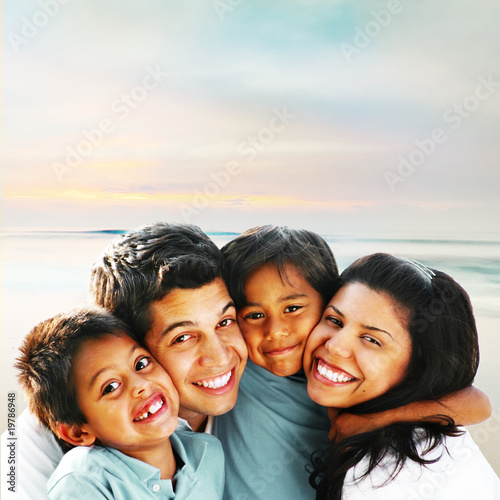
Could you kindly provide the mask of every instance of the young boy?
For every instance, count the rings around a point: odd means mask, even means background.
[[[58,437],[63,448],[69,449],[48,482],[49,499],[84,498],[128,499],[132,498],[221,499],[224,484],[223,455],[220,443],[212,436],[191,432],[175,431],[178,421],[179,397],[170,377],[142,346],[135,341],[124,323],[103,310],[85,309],[54,317],[39,324],[25,338],[16,366],[20,372],[19,378],[27,398],[30,409],[45,427],[49,429]]]
[[[312,402],[307,395],[307,382],[302,371],[302,356],[307,338],[321,317],[324,308],[333,294],[338,274],[337,266],[330,247],[321,237],[309,231],[269,225],[249,230],[229,243],[222,249],[225,259],[225,277],[228,288],[237,308],[238,322],[248,347],[249,359],[240,386],[237,404],[232,411],[215,419],[214,433],[222,442],[226,456],[226,487],[224,499],[315,499],[315,492],[309,484],[307,467],[313,453],[322,449],[327,444],[330,425],[326,409]],[[476,423],[488,417],[488,405],[481,392],[475,393],[462,395],[463,403],[457,398],[452,400],[452,413],[438,403],[420,403],[412,407],[393,410],[364,421],[363,425],[380,426],[396,420],[418,420],[428,415],[446,412],[459,422]],[[471,402],[484,405],[472,416],[466,414]]]

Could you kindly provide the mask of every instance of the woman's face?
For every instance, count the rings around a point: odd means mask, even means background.
[[[320,321],[309,337],[304,354],[304,368],[308,381],[308,392],[311,399],[321,405],[329,407],[346,408],[372,399],[384,393],[402,381],[411,356],[411,339],[407,329],[408,313],[386,294],[377,292],[360,283],[352,283],[341,288],[327,306]]]

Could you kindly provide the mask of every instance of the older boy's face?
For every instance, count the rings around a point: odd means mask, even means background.
[[[303,353],[307,338],[321,317],[324,306],[323,298],[298,272],[293,265],[285,265],[285,274],[282,279],[275,264],[269,264],[261,267],[249,275],[244,288],[247,305],[238,311],[238,321],[248,347],[250,359],[256,364],[279,376],[289,376],[301,370]]]
[[[198,289],[175,289],[160,300],[151,305],[153,324],[145,339],[147,346],[155,357],[169,373],[179,393],[180,399],[180,409],[179,416],[186,419],[194,418],[198,415],[221,415],[232,409],[236,403],[240,379],[243,373],[247,358],[247,349],[237,323],[235,307],[224,283],[220,278]]]
[[[105,335],[85,342],[74,358],[73,367],[79,406],[88,421],[80,427],[96,437],[102,444],[110,446],[132,456],[138,451],[157,445],[162,445],[175,429],[178,421],[178,395],[169,376],[147,351],[126,335],[117,333]]]

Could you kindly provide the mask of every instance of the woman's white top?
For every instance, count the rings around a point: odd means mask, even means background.
[[[386,457],[381,464],[374,469],[371,474],[358,483],[352,480],[366,470],[368,462],[366,458],[347,473],[343,491],[343,500],[496,500],[500,500],[500,480],[467,431],[461,427],[465,431],[463,435],[456,437],[447,437],[443,444],[425,456],[426,460],[440,458],[437,462],[423,467],[410,460],[406,460],[404,467],[395,478],[384,484],[389,479],[395,463],[394,458]]]

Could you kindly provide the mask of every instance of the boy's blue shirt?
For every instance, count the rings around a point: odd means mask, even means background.
[[[178,468],[174,477],[175,485],[175,493],[171,481],[160,479],[160,471],[155,467],[108,447],[77,447],[67,453],[48,482],[48,495],[51,500],[73,499],[86,500],[96,500],[100,498],[119,500],[141,499],[212,500],[221,500],[224,487],[224,455],[219,441],[212,436],[188,431],[176,431],[170,438],[173,450],[183,463],[177,463]]]
[[[307,380],[302,372],[289,377],[279,377],[249,361],[241,380],[237,403],[234,409],[226,414],[215,418],[214,433],[222,442],[226,458],[226,486],[224,498],[228,500],[286,500],[295,499],[306,500],[315,498],[315,491],[308,483],[309,473],[306,468],[311,461],[311,454],[328,446],[328,435],[330,424],[326,409],[311,401],[307,393]]]

